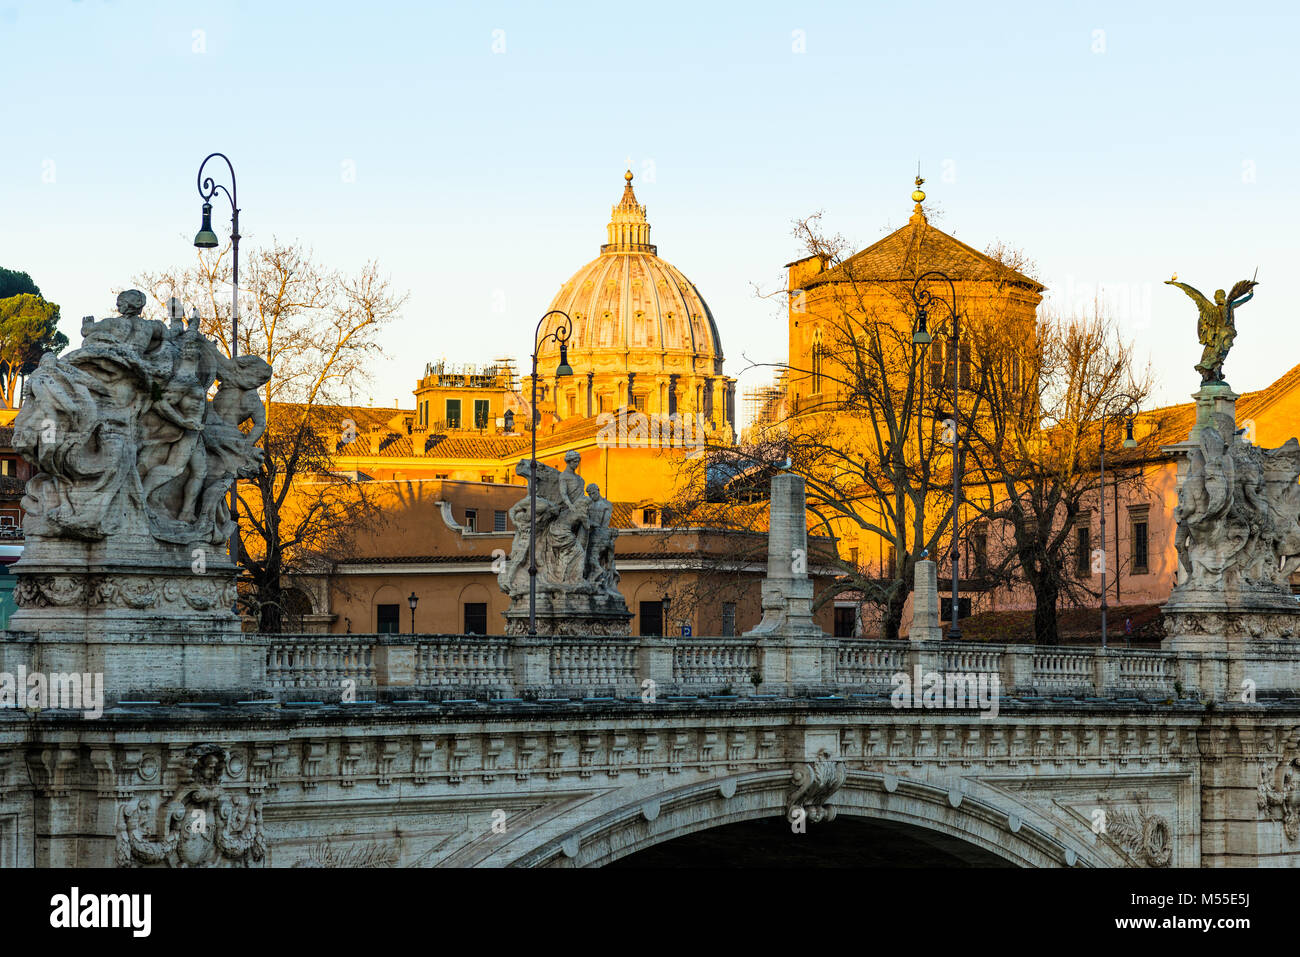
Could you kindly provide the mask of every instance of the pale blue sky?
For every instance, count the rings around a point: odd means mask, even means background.
[[[661,253],[694,280],[714,311],[733,376],[749,358],[777,362],[786,356],[786,322],[750,285],[777,286],[782,264],[800,254],[788,228],[793,218],[824,208],[826,224],[863,246],[905,222],[918,158],[942,228],[980,249],[996,238],[1026,250],[1058,297],[1086,301],[1098,284],[1110,291],[1127,331],[1156,363],[1162,400],[1183,402],[1196,385],[1195,310],[1180,292],[1160,284],[1172,274],[1208,292],[1259,271],[1258,295],[1239,315],[1240,334],[1225,371],[1238,392],[1264,387],[1300,360],[1300,331],[1292,289],[1300,212],[1300,22],[1289,3],[735,3],[446,4],[0,0],[0,64],[5,134],[0,156],[0,265],[28,271],[62,312],[74,345],[81,315],[109,312],[112,291],[135,273],[188,261],[199,214],[194,175],[205,154],[222,149],[236,164],[246,240],[302,238],[327,263],[352,269],[373,256],[412,300],[385,338],[389,354],[363,398],[404,404],[425,361],[527,357],[535,323],[564,279],[596,255],[629,159]],[[218,234],[228,234],[228,217],[218,205]]]

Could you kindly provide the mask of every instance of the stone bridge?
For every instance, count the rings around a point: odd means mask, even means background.
[[[92,721],[66,710],[0,711],[0,864],[7,866],[247,865],[252,866],[574,866],[685,862],[703,853],[716,864],[797,861],[831,841],[842,862],[1171,867],[1298,864],[1300,674],[1290,642],[1251,642],[1250,653],[1073,649],[827,638],[555,638],[388,636],[245,636],[244,646],[260,664],[253,686],[272,689],[242,700],[228,695],[126,698]],[[984,699],[956,692],[901,700],[899,675],[923,682],[927,673],[983,677]],[[7,640],[2,671],[14,672],[23,643]]]
[[[1012,864],[1030,866],[1292,866],[1300,862],[1300,616],[1284,580],[1300,559],[1300,445],[1266,452],[1231,443],[1234,394],[1216,386],[1198,395],[1197,422],[1179,460],[1183,576],[1165,608],[1173,636],[1159,652],[948,643],[938,639],[934,565],[917,563],[914,640],[886,642],[825,637],[812,620],[803,479],[787,471],[772,477],[761,622],[746,637],[630,638],[610,558],[587,561],[572,531],[549,556],[543,637],[243,635],[236,611],[236,570],[222,550],[234,527],[221,504],[232,475],[256,471],[256,390],[271,374],[260,358],[228,359],[169,303],[170,325],[142,318],[143,292],[119,295],[119,316],[84,321],[82,348],[43,361],[26,385],[13,445],[40,470],[27,484],[24,557],[13,567],[19,608],[0,637],[0,866],[568,866],[622,864]],[[158,423],[159,381],[179,407],[204,411],[203,434]],[[518,573],[529,543],[516,521],[513,576],[504,575],[518,632],[525,593]],[[565,507],[596,536],[608,523],[608,502],[572,503]]]

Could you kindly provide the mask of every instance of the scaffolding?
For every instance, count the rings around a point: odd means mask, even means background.
[[[776,421],[779,416],[781,403],[786,393],[782,383],[760,387],[746,391],[744,397],[746,423],[750,426],[765,425]]]
[[[427,363],[424,375],[420,383],[420,388],[442,387],[447,388],[502,389],[506,391],[514,391],[516,387],[516,376],[513,358],[503,357],[495,360],[490,364],[475,364],[471,363],[453,364],[443,360]]]

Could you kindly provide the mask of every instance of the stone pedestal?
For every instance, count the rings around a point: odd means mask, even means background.
[[[250,692],[265,681],[265,650],[244,640],[235,607],[235,571],[225,550],[210,545],[191,548],[124,536],[92,543],[32,536],[22,559],[11,568],[18,579],[14,594],[18,606],[9,623],[11,637],[33,634],[28,669],[45,673],[102,674],[108,702],[137,698],[218,698]]]
[[[763,616],[759,624],[745,635],[757,638],[806,636],[821,638],[824,634],[812,619],[814,587],[807,570],[808,560],[804,478],[790,473],[781,473],[771,480],[767,572],[761,586],[761,604]]]
[[[1224,382],[1204,385],[1192,395],[1196,408],[1196,420],[1187,441],[1192,444],[1198,443],[1203,429],[1207,427],[1214,427],[1228,435],[1236,430],[1235,400],[1240,397]]]
[[[621,596],[612,596],[606,593],[584,593],[572,591],[538,590],[535,605],[536,628],[538,636],[591,636],[630,637],[632,615]],[[528,634],[529,616],[528,600],[526,595],[516,600],[505,613],[507,635],[524,636]]]
[[[154,543],[148,551],[119,550],[116,544],[37,540],[29,541],[24,557],[10,569],[19,579],[14,593],[18,609],[11,617],[10,630],[27,632],[80,631],[105,634],[157,630],[208,637],[240,634],[240,621],[235,612],[236,593],[235,570],[225,551],[209,546],[191,549]]]
[[[940,604],[937,589],[937,567],[934,562],[927,560],[917,561],[915,568],[915,586],[913,594],[913,619],[909,635],[910,641],[940,640],[943,636],[942,628],[938,621]]]
[[[1187,440],[1162,449],[1176,457],[1178,494],[1176,545],[1179,560],[1176,585],[1164,606],[1166,647],[1210,656],[1209,661],[1227,655],[1242,642],[1300,638],[1300,610],[1286,579],[1300,550],[1300,493],[1295,480],[1300,471],[1300,448],[1293,439],[1277,450],[1261,450],[1236,437],[1235,395],[1225,383],[1212,383],[1195,392],[1196,421]],[[1190,683],[1223,687],[1222,675],[1185,676]]]

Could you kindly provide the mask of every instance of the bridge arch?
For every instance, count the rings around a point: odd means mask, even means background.
[[[1033,809],[1009,802],[1006,793],[966,780],[959,791],[881,772],[851,771],[828,803],[836,809],[836,821],[847,819],[915,829],[929,841],[967,850],[964,856],[978,863],[999,863],[1020,867],[1132,866],[1132,862],[1076,822],[1049,819]],[[640,796],[604,810],[598,808],[586,822],[551,838],[509,861],[510,866],[598,867],[611,864],[647,849],[716,828],[785,815],[791,780],[790,770],[783,769],[709,779],[658,794]],[[835,828],[835,821],[806,824],[808,829]]]

